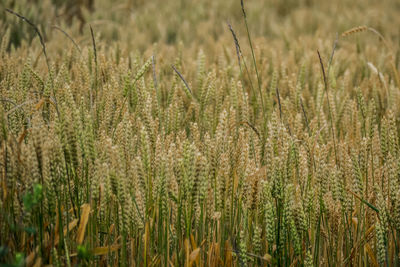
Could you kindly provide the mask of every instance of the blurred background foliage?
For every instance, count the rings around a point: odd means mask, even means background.
[[[250,54],[239,0],[229,1],[201,0],[197,1],[177,0],[154,0],[150,1],[138,0],[76,0],[72,1],[56,0],[0,0],[0,38],[9,30],[11,37],[8,45],[8,50],[18,49],[19,54],[31,57],[34,64],[43,63],[41,47],[33,29],[26,23],[4,10],[8,8],[21,14],[38,26],[45,40],[49,56],[54,62],[64,57],[66,50],[75,50],[74,45],[59,29],[64,30],[80,47],[91,46],[92,42],[89,24],[93,29],[99,50],[112,51],[117,55],[141,56],[162,55],[158,60],[162,67],[166,62],[167,67],[159,70],[161,74],[169,71],[169,65],[177,59],[191,58],[201,50],[205,52],[209,64],[216,63],[221,54],[229,58],[234,54],[234,44],[227,23],[231,23],[239,39],[240,44],[246,56]],[[392,46],[395,57],[395,65],[399,66],[400,58],[399,48],[400,24],[400,2],[392,0],[358,0],[352,1],[342,0],[328,1],[306,0],[245,0],[248,24],[257,53],[278,64],[283,57],[292,56],[296,65],[304,63],[304,55],[311,53],[315,59],[315,50],[320,49],[322,54],[329,55],[332,44],[337,35],[350,28],[360,25],[366,25],[379,31]],[[339,42],[338,49],[343,48],[350,54],[337,52],[337,58],[341,63],[338,73],[342,73],[357,58],[365,63],[374,59],[377,51],[384,49],[378,37],[368,38],[363,35],[356,35],[347,42]],[[387,58],[383,56],[374,64],[383,71],[387,69]],[[184,60],[183,69],[192,70],[192,60]],[[188,79],[193,78],[194,73],[186,73]],[[361,77],[365,71],[360,70],[361,74],[354,77]]]
[[[89,24],[93,28],[99,51],[110,52],[117,56],[128,55],[131,59],[140,56],[162,55],[157,59],[161,67],[159,71],[162,76],[170,71],[169,65],[178,58],[183,61],[182,71],[186,73],[188,79],[194,78],[192,68],[195,61],[190,60],[201,50],[206,54],[208,64],[217,63],[219,57],[223,56],[228,60],[234,59],[234,43],[227,24],[231,23],[236,33],[245,56],[250,56],[246,30],[243,22],[240,1],[226,1],[204,0],[197,1],[177,0],[154,0],[150,1],[138,0],[76,0],[72,1],[56,0],[0,0],[0,38],[10,31],[8,50],[18,50],[19,54],[31,58],[34,64],[44,64],[40,43],[32,27],[15,16],[5,11],[7,7],[24,16],[38,26],[45,40],[48,54],[51,61],[56,62],[65,56],[65,52],[75,50],[74,45],[66,34],[80,47],[91,46],[92,42]],[[248,24],[254,43],[256,53],[277,64],[285,57],[292,57],[296,66],[304,63],[304,56],[311,53],[314,60],[317,48],[324,55],[329,56],[334,39],[347,29],[361,25],[372,27],[381,33],[389,43],[393,51],[395,66],[399,66],[400,58],[399,48],[400,24],[400,2],[392,0],[358,0],[352,1],[342,0],[328,1],[306,0],[245,0]],[[348,41],[338,42],[338,52],[336,56],[341,63],[336,72],[340,74],[356,60],[366,63],[373,60],[377,67],[383,71],[387,70],[387,56],[375,57],[378,51],[388,51],[377,37],[369,38],[364,35],[354,35]],[[366,73],[361,68],[353,80],[354,84]],[[349,53],[340,53],[341,47]]]
[[[55,25],[69,29],[69,34],[77,38],[80,42],[90,40],[89,28],[86,24],[91,24],[101,39],[106,42],[123,41],[130,47],[144,51],[151,43],[163,43],[171,45],[181,42],[187,47],[195,43],[205,46],[211,42],[223,40],[230,34],[226,26],[227,21],[231,22],[240,37],[244,32],[244,28],[240,21],[241,14],[240,1],[219,1],[209,0],[191,1],[179,0],[175,1],[157,0],[148,1],[138,0],[75,0],[71,1],[59,0],[1,0],[2,14],[0,18],[0,33],[4,33],[8,27],[11,31],[11,45],[18,47],[23,42],[30,43],[35,36],[34,32],[25,24],[3,10],[9,8],[23,15],[39,26],[47,40],[51,39],[54,30],[50,26]],[[345,0],[329,1],[303,0],[270,0],[266,1],[246,0],[246,5],[250,29],[254,37],[261,37],[271,40],[277,39],[282,40],[311,36],[334,36],[336,32],[341,32],[356,25],[367,25],[373,27],[379,31],[387,38],[396,39],[397,45],[400,28],[394,25],[399,25],[400,17],[398,12],[385,12],[385,10],[395,10],[400,11],[400,2],[387,0],[378,1],[366,0],[349,1]],[[390,23],[394,27],[381,27]]]

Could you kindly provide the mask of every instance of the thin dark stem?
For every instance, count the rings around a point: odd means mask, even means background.
[[[306,123],[307,129],[309,134],[311,134],[310,128],[309,125],[308,117],[307,117],[303,103],[301,96],[300,98],[300,103],[302,110],[304,118]]]
[[[242,57],[243,64],[246,71],[247,77],[248,75],[251,91],[255,93],[254,88],[250,74],[244,57],[240,47],[239,42],[235,33],[231,25],[231,24],[228,23],[228,26],[232,34],[234,40],[236,51],[238,57],[240,73],[242,80],[244,86],[244,80],[242,72],[240,57]]]
[[[193,94],[188,84],[184,78],[181,74],[175,67],[176,66],[172,65],[171,66],[173,69],[178,75],[183,82],[190,94],[193,96]]]
[[[289,123],[285,122],[283,119],[283,114],[281,105],[280,96],[279,89],[280,88],[276,87],[276,93],[278,101],[279,110],[280,114],[280,120],[285,123],[288,128],[288,133],[289,131],[290,137],[292,135],[290,125],[289,127]]]
[[[16,16],[30,25],[35,31],[39,38],[45,58],[49,73],[50,73],[50,67],[48,57],[47,55],[45,43],[41,33],[40,33],[39,29],[35,24],[25,17],[14,11],[10,9],[6,8],[5,10],[9,13],[14,15]]]
[[[236,35],[230,23],[229,22],[227,23],[233,37],[235,45],[236,51],[237,56],[238,60],[239,67],[241,68],[241,62],[240,57],[241,51],[239,43]]]
[[[95,61],[96,67],[97,65],[97,51],[95,39],[93,30],[91,25],[89,25],[91,34],[92,41],[94,53]]]
[[[156,70],[155,65],[156,67],[156,59],[154,54],[152,57],[152,62],[153,78],[154,86],[156,91],[158,90],[158,86],[156,74]]]
[[[282,111],[280,97],[279,90],[277,86],[276,88],[276,95],[278,100],[279,112],[280,118],[282,121]]]
[[[7,116],[14,112],[16,110],[23,107],[24,106],[28,104],[36,103],[35,102],[35,100],[28,100],[20,104],[14,106],[14,107],[7,111],[5,115]]]
[[[15,16],[29,24],[35,31],[38,36],[39,36],[39,40],[42,47],[42,51],[44,56],[46,60],[47,69],[49,73],[49,78],[51,82],[51,86],[53,93],[54,102],[57,103],[56,96],[54,89],[54,85],[52,72],[50,70],[50,65],[46,50],[46,45],[43,38],[42,34],[40,32],[38,27],[31,21],[25,17],[18,13],[10,9],[6,8],[5,10],[9,13]],[[39,93],[42,97],[43,92]],[[58,109],[57,110],[57,114],[59,114]],[[56,107],[57,109],[57,104]]]
[[[260,134],[255,126],[250,123],[251,122],[246,121],[243,123],[246,123],[256,134],[261,141],[261,137]]]
[[[93,49],[94,53],[95,67],[95,79],[94,84],[95,90],[97,93],[97,89],[98,71],[97,52],[96,42],[95,39],[93,29],[91,25],[89,25],[91,34]],[[91,88],[90,93],[90,106],[92,110],[93,104],[93,93]]]
[[[60,27],[56,25],[52,25],[51,27],[56,29],[63,33],[68,39],[72,42],[79,52],[80,54],[81,52],[81,50],[79,46],[71,36],[61,28]]]
[[[319,50],[317,50],[317,52],[319,59],[322,72],[323,76],[324,86],[325,84],[325,88],[327,91],[327,82],[326,77],[325,70],[322,60]]]
[[[18,106],[16,105],[18,104],[13,101],[9,99],[3,98],[5,99],[0,99],[1,102],[6,102],[10,103],[15,106]]]
[[[329,76],[331,66],[335,52],[338,42],[339,38],[338,40],[339,36],[338,38],[338,34],[337,32],[336,36],[333,46],[331,54],[328,65],[328,74]],[[329,77],[328,75],[328,79],[329,81]]]
[[[243,16],[246,28],[248,39],[251,50],[253,62],[256,73],[258,85],[258,88],[260,96],[261,103],[263,111],[263,116],[265,121],[266,117],[264,107],[264,103],[261,88],[261,80],[259,75],[255,57],[254,51],[253,47],[249,30],[247,21],[247,17],[245,11],[243,0],[241,0],[241,4]]]
[[[58,117],[60,117],[60,111],[59,110],[57,101],[55,97],[50,97],[50,101],[53,101],[53,103],[55,107]]]
[[[328,92],[328,85],[326,77],[324,65],[319,51],[317,49],[317,52],[319,59],[323,76],[324,85],[327,99],[329,116],[330,116],[330,120],[331,132],[334,144],[334,148],[335,158],[336,164],[338,165],[337,151],[336,144],[335,135],[333,127],[333,118],[331,110]],[[332,56],[333,58],[333,54],[332,52]]]

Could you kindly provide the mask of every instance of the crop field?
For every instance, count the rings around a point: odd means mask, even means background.
[[[330,0],[196,0],[74,0],[0,0],[0,266],[315,266],[400,266],[400,2],[396,0]]]

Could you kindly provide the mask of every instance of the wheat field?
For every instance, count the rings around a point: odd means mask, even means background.
[[[1,0],[0,35],[0,266],[400,266],[400,30],[400,4],[395,0],[368,1],[262,0],[233,1],[213,0],[186,1],[94,0],[65,1],[57,0]]]

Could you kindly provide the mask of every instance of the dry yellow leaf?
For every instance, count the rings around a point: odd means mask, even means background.
[[[76,240],[78,244],[82,244],[82,243],[84,239],[85,232],[89,217],[90,211],[90,206],[89,204],[85,204],[83,205],[82,206],[82,212],[80,220],[80,222],[77,234],[77,238]]]
[[[366,251],[370,259],[372,265],[375,266],[379,266],[375,257],[374,253],[368,243],[365,245]]]
[[[269,263],[271,263],[272,257],[270,254],[266,253],[263,257],[263,259],[267,261]]]
[[[77,219],[73,220],[73,221],[69,223],[68,228],[66,227],[65,226],[63,232],[65,236],[67,233],[67,231],[69,231],[76,227],[77,223],[78,223],[78,219]],[[54,245],[57,245],[59,241],[59,235],[56,235],[54,243]]]
[[[105,255],[112,252],[116,251],[122,246],[118,245],[111,245],[113,246],[101,247],[93,248],[92,253],[94,256]]]
[[[185,254],[185,258],[186,266],[189,266],[189,256],[190,244],[188,239],[185,239],[184,244]]]
[[[189,258],[190,267],[193,263],[193,262],[197,260],[200,254],[200,248],[197,248],[191,252]]]
[[[43,105],[45,103],[45,99],[43,97],[35,106],[35,110],[39,110]]]
[[[34,267],[38,267],[42,266],[42,260],[39,256],[37,259],[38,260],[36,260],[34,265],[32,266]]]
[[[193,234],[191,234],[190,237],[191,245],[193,249],[196,249],[197,247]]]

